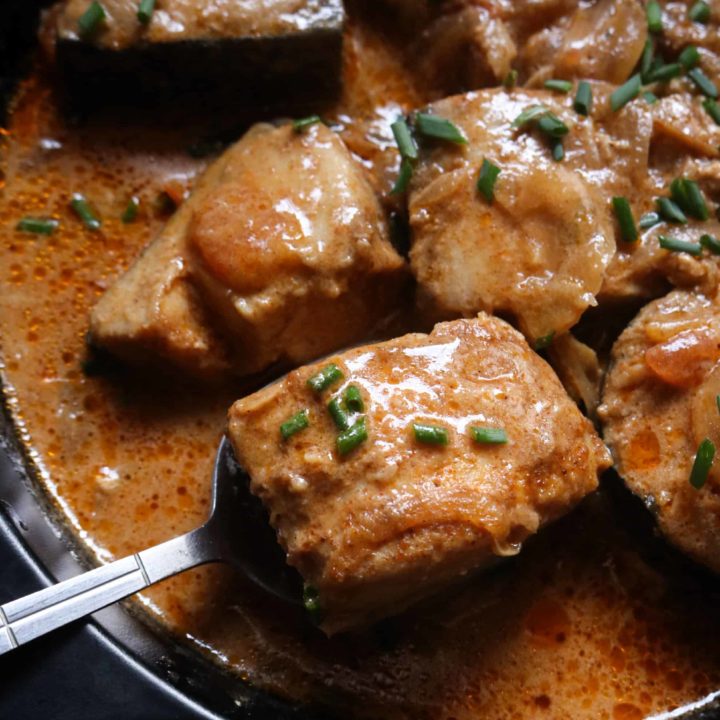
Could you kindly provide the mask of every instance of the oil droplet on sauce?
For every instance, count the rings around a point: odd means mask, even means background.
[[[656,466],[660,459],[660,448],[658,439],[654,432],[650,429],[646,428],[634,435],[629,444],[628,451],[626,455],[626,464],[628,469],[637,470],[647,470]]]
[[[562,643],[566,640],[570,625],[570,618],[562,605],[553,599],[542,598],[534,604],[526,616],[525,623],[526,628],[536,642],[545,645],[553,645]]]

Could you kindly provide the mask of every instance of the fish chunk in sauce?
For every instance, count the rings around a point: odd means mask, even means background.
[[[698,489],[690,483],[691,471],[699,444],[707,438],[720,448],[720,416],[717,399],[720,394],[720,304],[717,299],[686,291],[677,290],[646,306],[615,343],[599,412],[605,439],[611,448],[618,471],[632,490],[644,499],[648,507],[656,516],[661,529],[672,542],[701,563],[720,572],[720,471],[713,466],[704,485]]]
[[[404,262],[389,243],[387,224],[371,187],[337,135],[319,123],[298,133],[290,124],[278,128],[259,124],[209,168],[196,190],[150,248],[98,303],[91,317],[93,342],[130,357],[160,350],[164,357],[185,369],[226,368],[239,375],[258,372],[275,362],[299,363],[361,339],[397,307],[404,287]],[[212,355],[210,345],[199,341],[212,331],[222,339],[221,356]],[[182,342],[190,343],[195,353],[189,357]],[[193,322],[199,311],[205,320]]]
[[[506,322],[481,313],[478,318],[438,324],[430,335],[412,334],[383,343],[362,347],[290,373],[285,379],[235,403],[229,412],[229,433],[238,458],[252,478],[251,487],[267,507],[290,564],[296,567],[319,598],[322,630],[331,635],[399,611],[415,601],[504,556],[517,554],[526,538],[566,512],[596,487],[598,473],[609,465],[609,456],[589,421],[580,414],[549,367]],[[331,401],[343,407],[350,387],[359,391],[362,407],[345,405],[348,416],[342,426],[329,411]],[[357,428],[361,422],[368,437],[349,451],[342,446],[342,427]],[[489,444],[472,436],[475,427],[504,430],[507,443]],[[336,369],[335,381],[319,392],[309,385],[330,366]],[[304,419],[293,435],[281,434],[281,426],[299,413]],[[417,424],[429,426],[436,442],[428,444]]]

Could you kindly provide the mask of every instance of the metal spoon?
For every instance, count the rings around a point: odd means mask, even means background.
[[[219,561],[230,563],[267,592],[294,604],[301,602],[302,586],[299,574],[286,564],[284,554],[277,542],[260,501],[249,492],[249,478],[236,461],[229,441],[224,436],[218,448],[213,473],[211,516],[200,528],[146,550],[113,562],[0,606],[0,655],[53,630],[110,605],[168,577],[205,563]]]

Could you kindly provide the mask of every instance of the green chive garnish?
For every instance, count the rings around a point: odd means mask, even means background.
[[[344,396],[344,401],[347,408],[354,412],[363,412],[365,408],[363,399],[360,391],[358,387],[354,385],[350,385],[346,390]]]
[[[59,225],[58,220],[47,218],[25,217],[20,219],[16,225],[17,230],[24,232],[36,234],[51,235]]]
[[[439,426],[419,423],[413,423],[412,427],[415,439],[419,442],[424,444],[439,445],[447,445],[449,438],[447,429]]]
[[[304,118],[294,120],[292,124],[293,128],[296,133],[300,133],[306,128],[315,124],[322,123],[322,118],[317,115],[311,115]]]
[[[139,207],[139,199],[133,195],[129,200],[127,205],[121,217],[121,221],[126,224],[131,223],[137,218]]]
[[[527,108],[518,115],[512,123],[512,126],[516,128],[520,128],[529,123],[534,121],[547,114],[549,110],[545,105],[535,105]]]
[[[429,113],[418,113],[415,117],[415,125],[417,129],[423,136],[436,139],[443,140],[457,144],[467,144],[467,139],[460,129],[449,120]]]
[[[309,421],[308,410],[304,409],[296,414],[280,425],[280,434],[285,441],[295,434],[309,426]]]
[[[534,344],[534,349],[537,351],[541,351],[547,349],[552,343],[555,335],[555,331],[551,331],[550,333],[537,339]]]
[[[413,137],[409,127],[405,119],[401,118],[392,124],[391,128],[400,153],[403,158],[414,160],[418,159],[418,147]]]
[[[718,412],[720,412],[720,395],[716,395],[716,405],[718,409]]]
[[[659,243],[660,247],[670,251],[679,252],[684,252],[694,256],[700,255],[702,251],[702,247],[700,243],[691,242],[661,235],[659,237]]]
[[[506,89],[511,90],[516,86],[518,78],[518,71],[512,68],[507,74],[503,81],[503,85]]]
[[[700,241],[701,246],[709,250],[712,254],[720,255],[720,241],[714,237],[708,234],[703,234],[700,238],[699,243]]]
[[[652,227],[660,223],[661,219],[659,214],[655,212],[650,212],[643,215],[640,219],[638,223],[639,227],[644,230]]]
[[[682,65],[678,62],[665,64],[649,72],[647,80],[649,82],[666,82],[681,75],[683,71]]]
[[[570,81],[559,79],[549,79],[544,82],[545,88],[563,93],[568,93],[572,88],[572,82]]]
[[[483,444],[505,444],[508,440],[505,430],[501,428],[496,428],[472,426],[470,429],[471,435],[474,441]]]
[[[656,198],[656,206],[661,217],[667,221],[682,224],[687,224],[687,218],[680,207],[674,202],[668,198]]]
[[[640,71],[643,82],[647,82],[648,77],[653,65],[655,48],[653,38],[648,37],[645,43],[640,61]]]
[[[305,609],[308,613],[312,622],[316,624],[322,620],[322,609],[320,605],[318,591],[313,587],[306,584],[303,589],[303,604]]]
[[[637,97],[641,88],[641,79],[640,74],[635,74],[622,85],[615,90],[611,95],[611,107],[614,112],[624,107],[629,102]]]
[[[709,438],[705,438],[698,447],[691,471],[689,481],[692,487],[699,491],[705,485],[712,465],[715,453],[715,445]]]
[[[477,190],[484,196],[488,203],[492,203],[494,198],[494,188],[497,178],[501,172],[500,168],[493,164],[490,160],[484,159],[481,168],[477,183]]]
[[[348,414],[342,406],[341,401],[337,398],[333,398],[328,404],[327,408],[338,429],[343,430],[347,430],[350,426],[350,418]]]
[[[342,455],[346,455],[367,440],[368,436],[365,417],[361,417],[349,428],[337,436],[336,445],[338,452]]]
[[[653,104],[657,102],[658,98],[655,94],[650,91],[646,91],[642,93],[642,95],[643,99],[649,104]]]
[[[696,46],[692,45],[688,45],[683,49],[678,58],[680,65],[687,70],[691,69],[697,65],[700,59],[700,56]]]
[[[615,213],[620,229],[620,233],[623,240],[627,242],[635,242],[638,238],[638,232],[634,220],[631,207],[628,200],[624,197],[613,197],[612,202]]]
[[[403,158],[401,161],[398,177],[391,191],[391,194],[400,194],[405,192],[411,179],[413,171],[413,167],[412,163],[409,159]]]
[[[688,201],[688,213],[693,217],[699,220],[704,221],[709,218],[709,211],[703,194],[697,182],[689,179],[685,179],[684,184]]]
[[[652,33],[661,33],[663,28],[662,21],[662,12],[659,3],[655,0],[650,0],[646,6],[646,13],[648,30]]]
[[[714,83],[704,73],[701,68],[697,67],[688,71],[687,75],[704,95],[712,99],[718,99],[718,90]]]
[[[307,380],[307,384],[310,389],[317,394],[321,393],[337,382],[343,379],[344,375],[341,369],[336,364],[332,363],[324,367],[317,373]]]
[[[563,142],[561,138],[551,138],[551,154],[554,161],[558,162],[563,160],[565,154],[564,149]]]
[[[700,1],[695,3],[690,9],[688,15],[691,21],[706,24],[710,17],[710,6],[705,2]]]
[[[592,108],[592,88],[589,82],[584,80],[579,83],[574,100],[573,107],[577,113],[588,117]]]
[[[564,136],[568,133],[569,129],[555,114],[549,112],[538,119],[537,124],[538,129],[549,136],[555,138]]]
[[[89,6],[86,11],[82,14],[78,20],[78,27],[80,36],[84,38],[90,37],[98,30],[100,25],[106,19],[106,13],[102,5],[98,2],[94,1]]]
[[[87,228],[93,231],[97,231],[101,227],[102,223],[100,219],[96,215],[87,200],[83,195],[77,193],[71,198],[70,206]]]
[[[155,0],[140,0],[137,13],[138,20],[143,24],[148,24],[151,20],[155,5]]]
[[[716,124],[720,125],[720,106],[714,99],[708,98],[703,101],[703,106],[705,110],[715,122]]]

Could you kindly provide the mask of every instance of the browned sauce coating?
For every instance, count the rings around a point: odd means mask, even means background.
[[[631,531],[636,519],[625,519],[606,491],[587,500],[578,511],[537,537],[518,559],[456,592],[426,603],[373,631],[328,640],[309,625],[301,612],[286,609],[222,566],[201,568],[160,584],[138,599],[147,613],[176,633],[177,637],[258,686],[297,700],[311,700],[335,708],[339,717],[460,719],[473,718],[594,718],[633,720],[698,699],[720,684],[720,622],[716,599],[660,564]],[[3,383],[21,436],[37,465],[43,486],[63,510],[81,542],[103,562],[141,549],[197,526],[207,514],[211,461],[230,403],[248,389],[236,386],[206,390],[126,373],[86,377],[81,368],[90,307],[158,231],[165,220],[153,206],[154,197],[169,183],[187,187],[205,161],[192,160],[184,149],[197,138],[196,130],[141,129],[127,123],[68,125],[61,120],[46,83],[36,75],[24,85],[3,143],[5,177],[0,203],[0,331]],[[372,122],[430,99],[411,86],[402,61],[380,31],[354,20],[347,31],[346,98],[337,113],[345,141],[375,172],[372,182],[385,191],[395,175],[396,155],[385,152],[392,142]],[[66,208],[73,191],[85,192],[104,218],[101,232],[88,232]],[[51,215],[61,222],[52,236],[22,234],[14,226],[23,215]],[[124,226],[119,218],[131,194],[142,198],[137,222]]]

